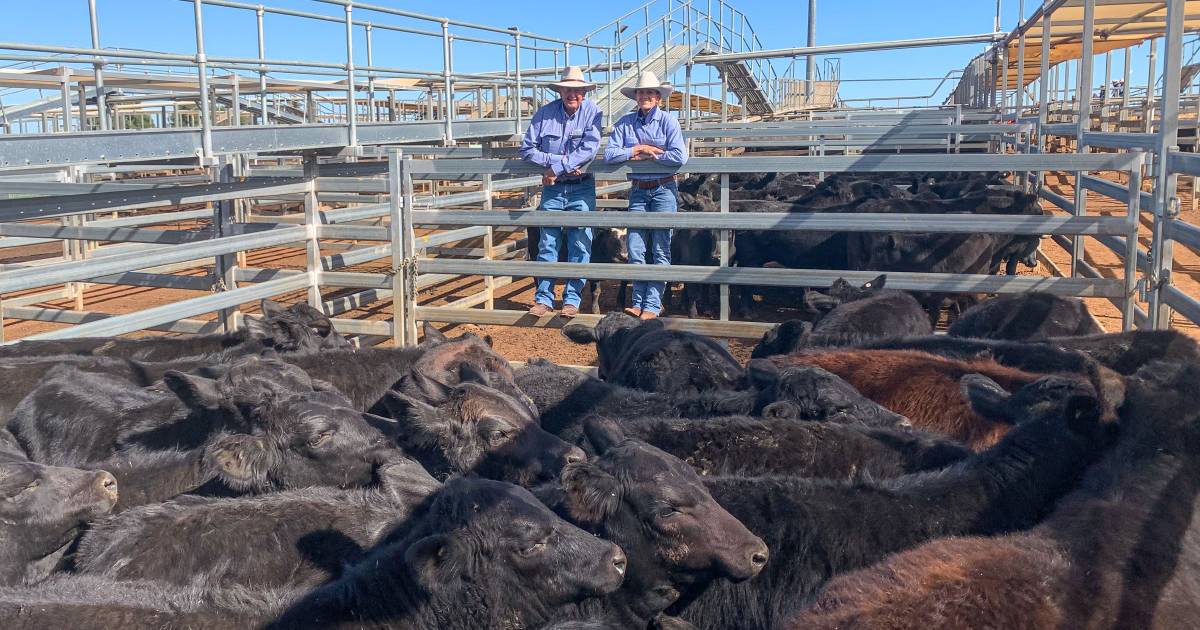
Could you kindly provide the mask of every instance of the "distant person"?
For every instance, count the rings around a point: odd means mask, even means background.
[[[613,127],[605,153],[605,160],[611,164],[632,160],[651,160],[664,167],[661,172],[631,174],[629,212],[676,212],[678,189],[674,172],[687,161],[687,150],[679,123],[675,116],[662,111],[660,107],[673,91],[671,84],[661,82],[652,71],[640,74],[637,86],[620,89],[623,95],[636,101],[637,109],[619,119]],[[671,229],[630,229],[628,233],[628,256],[630,264],[647,264],[648,254],[651,264],[667,265],[671,263]],[[662,298],[665,287],[665,281],[633,281],[632,307],[624,309],[626,313],[644,320],[656,319],[663,309]]]
[[[532,118],[518,150],[522,159],[543,167],[542,181],[543,187],[539,211],[592,211],[596,205],[595,176],[584,172],[585,167],[597,154],[600,145],[602,112],[586,95],[596,84],[585,81],[580,67],[573,66],[567,68],[561,80],[549,86],[559,94],[559,98],[539,108]],[[541,227],[537,245],[537,261],[557,263],[565,231],[568,263],[587,263],[591,260],[592,228]],[[540,317],[554,312],[556,280],[551,278],[537,278],[534,302],[528,313]],[[568,319],[578,315],[585,278],[566,280],[563,295],[561,316]]]

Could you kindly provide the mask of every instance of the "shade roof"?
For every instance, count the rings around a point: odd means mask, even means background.
[[[1013,87],[1017,85],[1019,73],[1018,59],[1020,34],[1025,33],[1025,61],[1024,84],[1028,85],[1037,79],[1040,72],[1042,38],[1049,37],[1050,47],[1049,66],[1082,57],[1083,41],[1084,0],[1060,0],[1050,4],[1048,12],[1040,9],[1018,29],[1009,34],[1004,43],[1007,47],[1008,86]],[[1097,55],[1138,45],[1149,39],[1162,36],[1166,29],[1166,5],[1160,0],[1095,0],[1093,53]],[[1200,31],[1200,0],[1186,0],[1184,30],[1190,32]],[[1050,29],[1046,29],[1046,15],[1049,16]],[[997,74],[997,86],[1001,84],[1001,75]]]

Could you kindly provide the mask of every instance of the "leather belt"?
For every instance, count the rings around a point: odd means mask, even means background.
[[[676,181],[676,176],[674,175],[652,180],[630,180],[633,186],[640,189],[651,189],[672,183]]]
[[[594,175],[590,174],[586,174],[576,178],[568,178],[558,177],[555,181],[556,184],[576,184],[585,182],[594,179]]]

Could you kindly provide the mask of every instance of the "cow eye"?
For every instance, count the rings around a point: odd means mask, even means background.
[[[39,485],[39,481],[35,479],[22,489],[11,496],[6,498],[7,501],[14,501],[35,490]]]
[[[492,430],[488,431],[486,437],[491,442],[500,442],[504,441],[509,438],[509,433],[505,431],[501,430]]]
[[[321,432],[309,441],[309,445],[312,447],[319,447],[323,445],[331,439],[335,431],[331,430],[327,430]]]
[[[664,506],[659,508],[656,516],[659,518],[668,518],[682,513],[677,507],[671,506]]]
[[[547,538],[544,538],[522,549],[520,553],[524,556],[529,556],[540,552],[547,546]]]

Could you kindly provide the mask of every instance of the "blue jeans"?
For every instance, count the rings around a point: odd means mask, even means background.
[[[592,228],[541,227],[537,260],[543,262],[559,262],[564,230],[566,232],[567,252],[567,263],[589,263],[592,238]],[[595,179],[589,178],[579,183],[558,183],[543,187],[541,209],[547,211],[590,211],[595,208]],[[553,308],[556,280],[551,278],[537,278],[535,301]],[[586,278],[566,280],[562,304],[580,306],[581,296]]]
[[[672,229],[630,229],[628,235],[628,250],[629,262],[633,264],[647,264],[647,253],[650,253],[650,264],[667,265],[671,264],[671,247]],[[629,212],[669,212],[673,213],[677,211],[677,185],[673,182],[650,189],[632,188],[629,203]],[[634,281],[632,285],[633,294],[632,303],[633,308],[656,313],[662,312],[662,298],[666,282]]]

